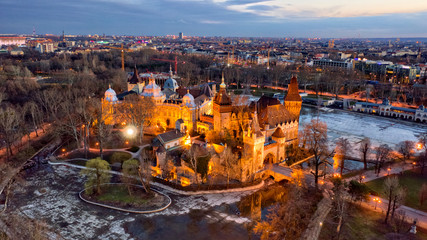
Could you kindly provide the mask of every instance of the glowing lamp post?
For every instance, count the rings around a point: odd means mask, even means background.
[[[379,198],[373,198],[373,200],[375,203],[375,208],[374,208],[376,211],[377,204],[382,202],[381,201]]]
[[[126,134],[129,136],[133,136],[135,132],[132,128],[130,128],[126,130]]]
[[[135,136],[136,134],[136,128],[132,126],[126,126],[128,127],[124,128],[124,135],[129,138],[131,138]]]
[[[423,147],[424,146],[420,143],[416,143],[418,144],[416,146],[417,150],[421,150]]]

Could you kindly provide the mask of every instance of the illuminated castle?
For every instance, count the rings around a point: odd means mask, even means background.
[[[157,85],[153,77],[150,77],[148,84],[144,87],[142,92],[138,93],[140,86],[144,84],[138,78],[136,70],[128,89],[132,89],[129,93],[137,94],[142,97],[152,99],[155,104],[156,115],[154,124],[165,129],[176,129],[181,132],[186,133],[196,132],[203,133],[214,131],[221,135],[228,132],[236,139],[243,143],[241,155],[255,163],[255,168],[260,169],[266,163],[277,163],[286,159],[286,146],[298,144],[298,133],[299,119],[302,101],[298,91],[298,85],[296,77],[292,77],[291,81],[288,87],[288,93],[282,105],[278,99],[262,96],[258,101],[247,104],[236,104],[237,100],[227,93],[225,81],[223,76],[219,91],[215,93],[215,85],[204,84],[194,88],[178,88],[176,81],[169,80],[168,87],[161,91],[161,87]],[[120,103],[120,99],[110,87],[106,92],[104,100],[105,106],[112,113],[116,103]]]

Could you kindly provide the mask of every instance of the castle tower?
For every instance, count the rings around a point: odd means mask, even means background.
[[[265,136],[261,131],[259,126],[257,112],[255,111],[252,122],[247,131],[243,134],[244,150],[244,156],[247,158],[251,158],[252,163],[252,167],[251,172],[257,171],[258,169],[262,168],[263,164],[264,156],[264,150]]]
[[[299,95],[297,78],[293,76],[289,85],[288,86],[288,92],[284,101],[284,105],[289,112],[290,113],[294,116],[295,116],[297,121],[299,121],[300,112],[301,108],[302,102],[301,96]]]
[[[284,160],[286,156],[286,151],[285,147],[286,137],[281,127],[277,127],[275,131],[272,135],[272,139],[278,143],[276,158],[276,161],[280,162]]]
[[[139,76],[139,74],[137,70],[136,65],[134,68],[134,72],[132,77],[128,79],[127,84],[128,91],[134,91],[138,94],[141,94],[143,90],[144,85],[145,85]]]
[[[214,98],[213,104],[214,126],[214,131],[216,131],[220,132],[225,128],[229,128],[230,126],[230,122],[232,107],[232,102],[230,96],[227,94],[226,89],[226,85],[224,82],[224,77],[222,74],[222,82],[220,85],[220,89],[216,94]]]

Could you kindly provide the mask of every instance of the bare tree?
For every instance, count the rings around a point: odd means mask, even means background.
[[[150,125],[155,116],[155,106],[153,101],[149,98],[142,98],[136,95],[129,95],[126,99],[121,105],[120,112],[122,114],[123,118],[129,124],[139,128],[139,143],[142,144],[144,127]]]
[[[395,210],[403,204],[405,200],[406,196],[406,191],[403,187],[399,187],[396,192],[396,193],[393,198],[392,208],[391,215],[391,219],[394,219]]]
[[[151,165],[152,157],[151,150],[145,148],[141,150],[140,155],[138,173],[140,180],[141,183],[146,193],[150,193],[151,189],[150,188],[150,182],[152,178],[152,174]]]
[[[422,169],[420,171],[422,176],[424,174],[424,170],[427,164],[427,132],[424,132],[418,136],[418,143],[417,143],[421,148],[424,151],[419,155],[418,160],[418,162],[421,168]]]
[[[327,135],[327,124],[318,120],[313,120],[303,128],[303,145],[310,153],[314,155],[313,163],[314,165],[314,172],[312,171],[310,172],[314,175],[316,188],[318,185],[318,181],[319,177],[324,176],[325,173],[320,173],[320,166],[326,164],[330,164],[326,159],[331,156],[332,152],[329,152],[327,142],[328,144]]]
[[[337,219],[337,227],[336,229],[337,239],[340,239],[340,235],[345,222],[345,218],[347,214],[348,203],[347,202],[349,195],[346,189],[345,182],[340,178],[334,178],[333,182],[334,186],[332,190],[334,195],[333,200],[333,204],[332,213],[334,213],[334,218]]]
[[[398,192],[400,187],[398,178],[395,176],[391,176],[393,177],[388,177],[384,182],[384,192],[388,200],[388,205],[386,215],[384,222],[387,224],[389,217],[390,214],[392,210],[392,206],[393,200],[397,194]]]
[[[383,166],[385,162],[389,157],[391,152],[391,148],[386,144],[383,144],[375,148],[376,163],[375,168],[375,172],[377,173],[377,177],[379,175],[380,171]]]
[[[313,207],[313,195],[308,196],[307,192],[293,185],[282,201],[270,210],[266,217],[266,220],[257,223],[254,229],[255,233],[261,234],[261,240],[266,240],[299,239],[306,229],[310,221],[312,213],[310,212]],[[300,201],[303,197],[304,201]]]
[[[221,161],[224,166],[225,171],[227,179],[227,186],[229,185],[229,181],[231,177],[235,177],[240,173],[239,162],[240,162],[236,154],[233,153],[231,147],[228,147],[226,145],[224,150],[220,155]]]
[[[39,127],[38,127],[41,123],[41,111],[40,109],[34,101],[28,101],[30,102],[26,102],[24,106],[25,112],[29,114],[31,117],[31,121],[35,132],[37,137],[38,137],[38,131],[37,131]]]
[[[200,152],[198,146],[194,144],[187,150],[186,154],[188,158],[191,169],[194,170],[196,184],[199,185],[198,176],[198,171],[197,173],[198,165],[198,157],[200,156]]]
[[[351,151],[351,145],[348,139],[342,137],[337,140],[337,148],[336,146],[337,152],[338,157],[339,155],[340,163],[340,174],[342,177],[345,164],[345,160],[349,153],[350,155]]]
[[[399,143],[398,143],[396,147],[398,152],[402,155],[402,169],[401,173],[403,173],[404,167],[406,163],[407,160],[410,160],[411,156],[412,158],[414,147],[414,142],[410,141],[403,141]]]
[[[22,118],[20,113],[13,108],[9,107],[5,107],[7,108],[0,108],[0,135],[4,139],[6,146],[7,157],[9,160],[9,157],[13,155],[12,148],[13,143],[19,138],[18,126],[20,125]]]
[[[94,124],[93,128],[95,136],[98,141],[100,150],[100,157],[102,160],[103,156],[103,147],[110,137],[110,135],[112,131],[112,126],[106,124],[106,121],[108,117],[107,113],[103,112],[103,107],[101,102],[96,102],[96,105],[94,111]]]
[[[96,114],[93,113],[97,112],[95,110],[96,105],[95,101],[99,101],[97,99],[81,97],[82,98],[77,99],[76,104],[76,111],[78,114],[82,122],[82,125],[80,129],[81,131],[81,136],[83,139],[83,145],[85,153],[85,157],[87,158],[90,135],[90,129],[94,122]]]
[[[371,142],[369,138],[367,137],[365,137],[360,143],[359,150],[361,154],[361,157],[363,161],[364,165],[364,170],[367,170],[367,157],[369,153],[371,150]]]
[[[402,160],[405,161],[409,160],[411,157],[413,153],[414,147],[414,142],[412,141],[401,141],[403,142],[399,142],[397,146],[397,150],[402,156]]]
[[[82,134],[81,130],[82,124],[82,120],[76,110],[76,105],[74,99],[70,98],[60,104],[60,108],[59,110],[61,114],[55,117],[56,118],[55,123],[57,131],[58,131],[62,134],[70,136],[75,140],[76,146],[77,148],[81,147],[81,142]],[[57,118],[61,116],[64,117]]]

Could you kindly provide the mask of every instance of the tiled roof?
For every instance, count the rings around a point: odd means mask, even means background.
[[[280,104],[278,105],[269,106],[266,108],[261,110],[260,114],[259,115],[259,121],[261,126],[265,126],[267,123],[271,127],[277,126],[279,124],[290,122],[296,119],[296,117],[291,114],[286,108],[286,107]]]
[[[288,92],[286,96],[285,101],[302,101],[300,94],[299,96],[298,85],[297,78],[294,76],[293,76],[289,85],[288,86]]]
[[[216,104],[223,105],[232,105],[232,102],[230,97],[227,93],[225,89],[221,88],[219,92],[215,95],[214,101]]]
[[[284,138],[285,136],[284,132],[283,131],[280,127],[277,127],[275,131],[272,135],[273,137],[280,138]]]
[[[172,130],[174,131],[171,131],[160,134],[157,136],[162,143],[166,143],[183,137],[185,136],[185,134],[180,132],[176,130]]]

